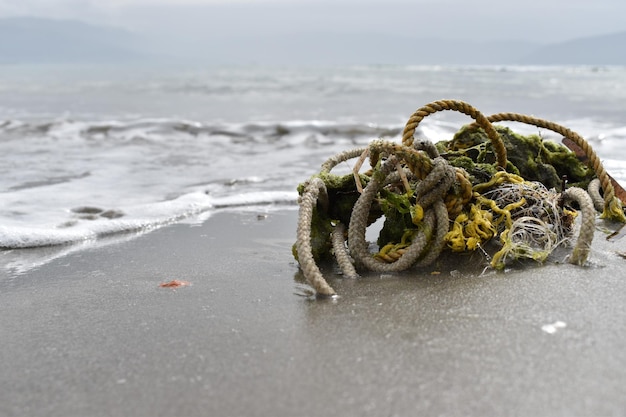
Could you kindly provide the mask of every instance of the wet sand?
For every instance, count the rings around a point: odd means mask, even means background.
[[[503,416],[565,416],[624,415],[626,411],[626,261],[615,252],[626,252],[626,238],[607,243],[604,233],[596,233],[589,266],[578,267],[564,263],[514,268],[504,273],[489,272],[480,276],[484,259],[479,255],[442,259],[429,270],[386,276],[367,274],[359,280],[342,279],[329,264],[324,272],[341,297],[335,300],[313,298],[291,255],[297,211],[285,210],[258,217],[256,212],[217,213],[200,225],[174,224],[132,239],[64,254],[31,270],[0,271],[0,416]],[[0,266],[21,257],[36,257],[43,249],[0,253]],[[172,289],[158,286],[174,279],[186,281],[192,285]]]

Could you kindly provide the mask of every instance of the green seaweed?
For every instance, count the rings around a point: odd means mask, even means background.
[[[594,176],[594,172],[582,162],[577,159],[576,155],[566,147],[555,142],[545,141],[538,135],[521,135],[504,126],[494,125],[504,144],[507,151],[507,171],[521,176],[528,181],[535,181],[543,183],[547,188],[561,189],[563,178],[567,179],[572,185],[585,186]],[[445,149],[445,154],[452,165],[464,168],[470,175],[473,184],[479,183],[487,176],[493,175],[495,169],[493,165],[496,159],[491,143],[483,129],[471,124],[463,127],[456,133],[451,141],[439,143],[437,149]]]
[[[410,196],[406,194],[397,194],[383,189],[381,192],[381,197],[379,202],[381,210],[385,217],[384,223],[376,243],[381,247],[389,243],[396,242],[400,242],[406,231],[415,228],[412,218],[412,211],[414,204],[411,200]]]

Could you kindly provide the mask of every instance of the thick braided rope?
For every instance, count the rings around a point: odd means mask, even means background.
[[[332,234],[332,245],[336,260],[344,276],[350,278],[358,278],[358,274],[356,271],[345,246],[345,233],[346,229],[344,224],[339,222],[334,228]]]
[[[391,157],[383,165],[378,175],[374,175],[353,207],[348,233],[348,239],[350,252],[355,260],[370,270],[378,272],[395,272],[405,270],[415,264],[420,256],[424,255],[423,265],[433,261],[440,253],[444,245],[444,238],[449,228],[447,211],[443,202],[443,196],[450,187],[456,176],[455,170],[447,164],[445,160],[439,158],[435,161],[434,168],[419,185],[423,185],[421,193],[426,199],[417,199],[425,210],[434,204],[436,209],[426,211],[421,228],[413,239],[411,244],[399,259],[391,263],[383,262],[376,259],[369,253],[365,236],[369,212],[374,199],[390,174],[397,161],[396,157]],[[436,242],[428,246],[432,233],[436,228]],[[429,190],[436,189],[440,192],[437,201]]]
[[[363,264],[370,269],[368,263],[369,253],[367,249],[367,243],[365,239],[365,231],[367,226],[369,210],[379,190],[382,186],[387,176],[391,171],[396,161],[396,157],[392,157],[381,167],[381,171],[377,174],[373,175],[369,182],[355,203],[353,207],[348,230],[348,244],[350,252],[355,261]]]
[[[451,186],[456,176],[456,170],[441,157],[438,157],[433,160],[433,168],[426,178],[417,185],[415,192],[417,200],[421,206],[425,209],[434,203],[438,199],[442,198]]]
[[[359,157],[368,148],[362,147],[344,151],[329,158],[322,164],[320,173],[328,173],[336,166],[340,163],[351,159]]]
[[[575,246],[569,259],[570,264],[583,265],[588,256],[593,239],[595,230],[595,211],[590,195],[584,190],[577,187],[569,187],[562,195],[565,201],[573,201],[577,202],[582,213],[582,220],[578,238]]]
[[[466,114],[474,119],[478,125],[484,129],[494,148],[497,164],[501,168],[505,169],[507,162],[507,152],[503,142],[498,133],[487,118],[478,110],[466,102],[455,100],[440,100],[428,104],[415,111],[410,117],[405,126],[402,138],[402,145],[409,146],[413,145],[415,131],[420,122],[427,116],[440,111],[449,110],[457,111]]]
[[[297,228],[297,236],[296,247],[299,263],[306,279],[315,290],[317,294],[328,296],[336,295],[334,289],[327,283],[317,265],[312,253],[311,240],[311,228],[313,213],[313,209],[317,203],[320,193],[326,196],[326,187],[323,181],[319,178],[312,178],[306,187],[300,199],[299,214],[299,218]]]
[[[447,209],[441,198],[433,203],[433,208],[435,212],[436,224],[436,233],[433,239],[433,243],[428,247],[426,255],[416,263],[413,265],[420,267],[429,265],[437,259],[443,250],[446,244],[445,238],[449,230],[449,217]]]
[[[412,264],[419,266],[426,266],[433,262],[439,255],[445,246],[445,237],[449,230],[449,215],[443,199],[453,184],[456,177],[456,170],[442,158],[437,156],[433,160],[433,169],[424,180],[419,183],[415,190],[416,199],[417,203],[424,209],[432,208],[434,210],[436,229],[434,238],[431,243],[423,252],[424,257],[416,263]]]
[[[594,171],[601,184],[602,189],[604,193],[604,205],[605,213],[610,212],[610,206],[616,203],[616,197],[614,188],[607,173],[602,164],[600,159],[586,140],[575,132],[565,127],[549,121],[531,116],[514,113],[497,113],[486,118],[492,123],[504,121],[514,121],[532,125],[551,130],[571,140],[584,151],[589,160]],[[626,221],[626,218],[620,218],[621,221]],[[624,214],[620,211],[622,217]]]
[[[370,163],[374,166],[385,156],[393,156],[396,160],[404,163],[417,179],[423,179],[431,172],[433,164],[431,159],[428,155],[413,148],[392,142],[383,140],[375,140],[370,143],[369,150]]]
[[[600,185],[601,187],[600,180],[596,178],[589,182],[587,191],[592,199],[594,206],[597,211],[602,211],[604,207],[604,200],[600,193]]]

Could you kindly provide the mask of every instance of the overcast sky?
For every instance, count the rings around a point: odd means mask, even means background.
[[[456,39],[489,40],[501,39],[538,41],[547,43],[626,30],[626,0],[522,0],[518,1],[496,0],[232,0],[0,0],[0,17],[17,16],[30,16],[79,19],[87,22],[118,26],[137,31],[151,33],[160,32],[173,36],[192,37],[202,35],[286,34],[296,32],[326,32],[371,33]]]

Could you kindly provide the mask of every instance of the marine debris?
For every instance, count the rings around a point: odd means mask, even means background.
[[[191,283],[187,281],[174,279],[168,282],[164,282],[159,284],[159,287],[164,288],[176,288],[180,287],[189,286],[191,285]]]
[[[348,150],[331,157],[321,166],[321,170],[299,186],[299,216],[296,241],[293,251],[306,279],[319,296],[333,296],[335,292],[322,275],[317,262],[334,256],[343,274],[348,277],[358,277],[358,270],[390,272],[428,266],[444,251],[465,252],[481,249],[488,243],[495,244],[496,250],[490,257],[490,267],[502,269],[513,260],[528,259],[543,263],[557,247],[568,245],[575,230],[575,217],[581,216],[578,236],[567,261],[581,266],[586,262],[594,234],[596,210],[601,211],[601,217],[625,223],[626,217],[611,180],[594,151],[580,135],[553,122],[516,113],[499,113],[487,117],[467,103],[456,100],[442,100],[427,104],[414,112],[405,126],[401,143],[375,139],[366,147]],[[458,111],[475,119],[472,124],[462,127],[451,140],[434,144],[415,137],[416,128],[425,117],[444,110]],[[505,121],[521,122],[556,132],[584,153],[586,161],[581,161],[574,152],[560,144],[544,140],[538,135],[522,136],[505,127],[492,124]],[[384,222],[377,241],[378,251],[373,253],[365,238],[366,228],[383,216]],[[353,174],[338,175],[331,172],[337,165],[356,158]],[[359,171],[367,158],[371,167],[366,173]]]

